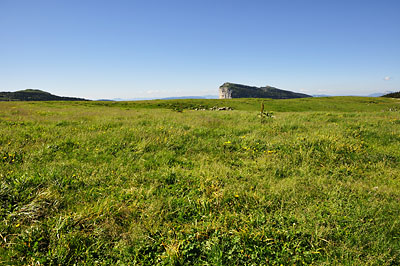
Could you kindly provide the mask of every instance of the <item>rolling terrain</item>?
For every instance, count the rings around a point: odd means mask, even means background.
[[[219,100],[210,99],[164,100],[129,102],[51,102],[0,102],[0,264],[10,265],[110,265],[295,265],[307,264],[320,265],[400,265],[400,179],[400,101],[396,98],[330,97],[280,100],[264,99],[241,99]],[[213,107],[231,107],[232,111],[212,111]],[[262,101],[269,116],[259,116]]]
[[[69,97],[57,96],[45,91],[34,89],[25,89],[27,90],[23,90],[12,92],[0,92],[0,101],[87,101],[86,99],[80,98]]]

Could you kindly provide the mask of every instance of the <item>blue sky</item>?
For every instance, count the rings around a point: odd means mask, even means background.
[[[217,94],[219,86],[226,81],[257,86],[269,85],[284,89],[313,94],[348,95],[400,90],[400,1],[396,0],[331,0],[263,0],[232,1],[220,0],[141,0],[0,0],[0,91],[13,91],[28,88],[39,88],[59,95],[83,97],[92,99],[107,98],[165,97],[172,96]]]

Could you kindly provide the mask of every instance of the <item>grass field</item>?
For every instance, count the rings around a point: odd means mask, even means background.
[[[0,107],[0,264],[40,265],[130,265],[134,264],[145,265],[303,265],[400,265],[400,101],[396,99],[345,97],[284,100],[264,100],[266,111],[273,111],[274,118],[259,118],[261,99],[143,101],[139,102],[1,102]],[[228,106],[234,111],[195,111],[195,109]]]

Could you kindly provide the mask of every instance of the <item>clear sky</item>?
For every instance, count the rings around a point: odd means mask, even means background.
[[[313,94],[347,95],[400,90],[400,0],[241,0],[81,0],[0,0],[0,91],[13,91],[28,88],[39,88],[58,95],[83,97],[91,99],[108,98],[164,97],[171,96],[218,94],[218,86],[225,82],[231,82],[258,86],[269,85],[288,90]]]

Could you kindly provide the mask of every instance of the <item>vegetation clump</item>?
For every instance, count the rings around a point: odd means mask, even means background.
[[[264,102],[262,102],[261,105],[261,109],[259,115],[259,116],[261,119],[261,123],[265,123],[267,118],[272,118],[274,117],[272,112],[266,112],[264,109]]]

